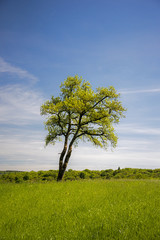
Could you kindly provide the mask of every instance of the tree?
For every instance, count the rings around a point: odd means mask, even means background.
[[[58,140],[64,140],[64,144],[59,160],[59,171],[57,181],[63,180],[62,179],[68,164],[72,151],[72,147],[78,144],[78,140],[88,141],[93,143],[96,146],[103,148],[107,148],[109,141],[111,144],[111,146],[115,147],[117,143],[117,137],[113,125],[119,123],[120,118],[125,116],[122,114],[125,110],[119,100],[119,96],[113,86],[106,88],[100,87],[93,91],[89,82],[85,81],[81,78],[80,79],[77,75],[73,77],[69,76],[61,85],[60,88],[61,92],[59,97],[51,97],[51,100],[46,101],[41,107],[41,115],[46,115],[47,117],[45,124],[46,131],[48,129],[48,134],[46,137],[46,146],[50,143],[53,144]]]

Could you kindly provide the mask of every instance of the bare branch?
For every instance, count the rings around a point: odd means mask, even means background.
[[[77,135],[78,136],[75,138],[80,138],[78,137],[86,135],[93,136],[97,136],[97,137],[101,136],[105,136],[104,133],[104,132],[99,133],[95,133],[87,131],[82,132],[81,134]]]

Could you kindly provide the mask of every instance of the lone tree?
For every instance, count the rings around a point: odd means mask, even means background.
[[[115,89],[112,86],[108,88],[97,88],[96,91],[93,91],[89,82],[81,80],[77,75],[73,77],[69,76],[60,87],[61,93],[59,97],[51,97],[51,100],[46,101],[41,107],[41,115],[47,115],[47,119],[45,123],[45,127],[48,131],[48,135],[46,137],[46,146],[50,143],[53,144],[58,140],[62,140],[61,137],[62,137],[64,141],[64,145],[59,159],[59,171],[57,181],[61,181],[63,177],[72,152],[72,147],[78,143],[78,140],[88,141],[93,143],[93,144],[102,148],[106,148],[109,141],[111,144],[111,146],[115,147],[117,143],[117,137],[114,130],[113,123],[119,123],[120,118],[125,116],[122,114],[125,110],[119,100],[119,94],[117,94]]]

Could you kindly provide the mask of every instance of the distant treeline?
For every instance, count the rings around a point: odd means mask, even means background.
[[[70,180],[91,179],[99,179],[97,178],[104,179],[156,179],[160,179],[160,169],[139,169],[127,168],[123,169],[117,168],[119,169],[115,170],[110,169],[98,171],[99,170],[92,170],[86,169],[82,171],[78,171],[70,169],[66,172],[64,176],[64,180]],[[37,172],[33,171],[28,172],[12,171],[0,171],[0,182],[11,182],[15,183],[28,182],[51,181],[56,181],[58,173],[58,170],[56,170],[42,171],[42,170]]]

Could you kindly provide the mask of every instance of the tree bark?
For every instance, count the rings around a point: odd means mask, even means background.
[[[63,178],[65,172],[70,158],[72,151],[72,146],[69,146],[69,148],[65,158],[64,163],[63,162],[60,169],[59,167],[59,173],[58,174],[57,181],[61,181]]]
[[[67,150],[67,146],[68,138],[66,137],[63,150],[62,151],[60,155],[59,162],[59,170],[57,180],[58,181],[62,180],[63,175],[62,177],[63,164],[63,160]]]
[[[76,131],[69,145],[67,154],[66,154],[66,150],[67,152],[68,135],[67,135],[65,139],[65,142],[64,147],[59,160],[59,171],[57,179],[57,181],[61,181],[62,180],[66,169],[72,152],[72,148],[73,144],[76,139],[78,133],[81,125],[81,121],[83,114],[80,114],[78,126]],[[70,124],[69,126],[68,133],[69,134],[70,128]],[[63,161],[64,155],[65,159],[63,163]],[[66,156],[65,156],[65,154],[67,155]]]

